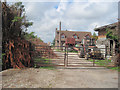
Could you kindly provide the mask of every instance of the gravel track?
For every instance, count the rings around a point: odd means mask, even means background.
[[[2,87],[5,88],[118,88],[118,72],[113,70],[107,69],[86,69],[55,69],[51,70],[47,69],[28,68],[28,69],[21,70],[15,69],[9,69],[1,72],[0,74],[2,74]],[[1,85],[1,81],[0,83]]]

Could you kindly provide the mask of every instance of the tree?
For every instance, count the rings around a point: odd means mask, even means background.
[[[97,36],[95,32],[94,31],[93,36]]]
[[[53,45],[54,47],[55,45],[55,38],[52,43]]]
[[[108,30],[107,28],[106,32],[107,30],[106,36],[107,38],[112,39],[115,41],[118,41],[118,35],[115,35],[113,31],[114,30]]]
[[[32,62],[32,55],[30,51],[31,48],[32,50],[32,45],[29,43],[31,42],[29,42],[24,39],[24,35],[25,33],[24,29],[27,28],[33,24],[33,23],[28,21],[27,19],[26,21],[25,10],[24,5],[22,5],[22,2],[15,3],[12,5],[7,4],[6,2],[2,2],[2,37],[3,35],[2,42],[2,54],[4,54],[4,55],[2,59],[2,64],[3,68],[1,69],[5,69],[13,67],[16,68],[16,67],[18,68],[22,68],[26,66],[28,67],[31,66]]]
[[[92,39],[93,37],[96,41],[98,38],[98,37],[95,32],[94,32],[92,36]]]
[[[13,38],[18,36],[20,37],[24,36],[24,32],[22,28],[21,27],[27,28],[33,24],[33,23],[28,21],[27,19],[26,21],[25,10],[24,5],[22,5],[22,2],[19,2],[14,4],[10,6],[4,2],[2,4],[2,9],[3,7],[2,12],[2,19],[3,23],[2,21],[3,34],[4,38],[2,39],[6,39],[9,40],[7,39]],[[6,40],[2,40],[5,41],[6,41]]]
[[[25,36],[25,40],[26,38],[29,42],[31,38],[32,39],[38,39],[42,42],[43,42],[40,37],[36,36],[38,35],[33,35],[36,33],[34,32],[27,33],[26,31]]]
[[[119,34],[118,35],[119,32],[119,28],[118,30],[118,31],[112,30],[108,28],[106,30],[107,34],[106,32],[106,38],[108,38],[114,40],[116,43],[116,47],[118,47],[117,49],[119,49]],[[118,51],[116,54],[113,59],[115,67],[116,66],[120,66],[120,62],[119,58],[120,58],[119,50]],[[119,24],[120,25],[118,22],[118,29],[119,27],[120,28]]]

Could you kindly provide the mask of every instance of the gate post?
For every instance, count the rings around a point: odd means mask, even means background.
[[[93,68],[95,65],[95,59],[93,59]]]
[[[51,64],[50,61],[51,56],[50,55],[51,50],[51,46],[47,46],[49,47],[49,66]]]
[[[66,66],[68,66],[68,46],[67,49],[67,55]]]
[[[65,67],[67,67],[68,55],[68,48],[65,47],[65,53],[64,63]],[[67,48],[67,51],[66,50]],[[66,53],[67,52],[67,55]]]
[[[64,65],[66,68],[66,64],[65,66],[66,62],[65,64],[66,58],[66,46],[65,48],[64,59]]]

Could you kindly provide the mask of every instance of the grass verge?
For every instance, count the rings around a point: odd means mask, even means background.
[[[71,52],[71,53],[78,53],[78,51],[72,50],[70,51],[68,50],[68,53]],[[58,52],[65,52],[65,51],[63,51],[59,49],[56,49],[56,51],[58,51]],[[67,52],[67,51],[66,52]]]
[[[74,53],[78,53],[78,51],[68,51]]]
[[[50,65],[50,61],[51,59],[46,58],[42,58],[36,57],[38,58],[34,58],[34,68],[47,69],[51,70],[56,69],[52,66],[49,66]],[[44,66],[44,65],[48,65],[46,66]],[[43,65],[42,67],[41,65],[42,65]]]
[[[106,66],[111,63],[111,60],[96,60],[90,59],[92,60],[88,60],[92,62],[95,61],[95,64],[102,66]]]
[[[120,67],[110,67],[109,65],[111,62],[111,60],[106,60],[108,59],[104,60],[96,60],[90,59],[92,60],[88,60],[92,62],[95,61],[95,65],[96,64],[100,66],[103,66],[109,69],[116,70],[118,70],[120,73]]]
[[[107,67],[108,69],[117,70],[118,70],[119,73],[120,71],[120,67]]]
[[[54,67],[50,66],[46,66],[44,67],[40,67],[40,69],[46,69],[51,70],[56,69]]]
[[[35,58],[34,61],[36,63],[47,63],[45,64],[50,63],[48,62],[52,59],[44,58]]]

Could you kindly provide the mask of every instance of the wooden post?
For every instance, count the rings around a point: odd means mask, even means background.
[[[105,45],[105,59],[107,56],[107,45]]]
[[[115,41],[113,41],[113,56],[115,56]]]

